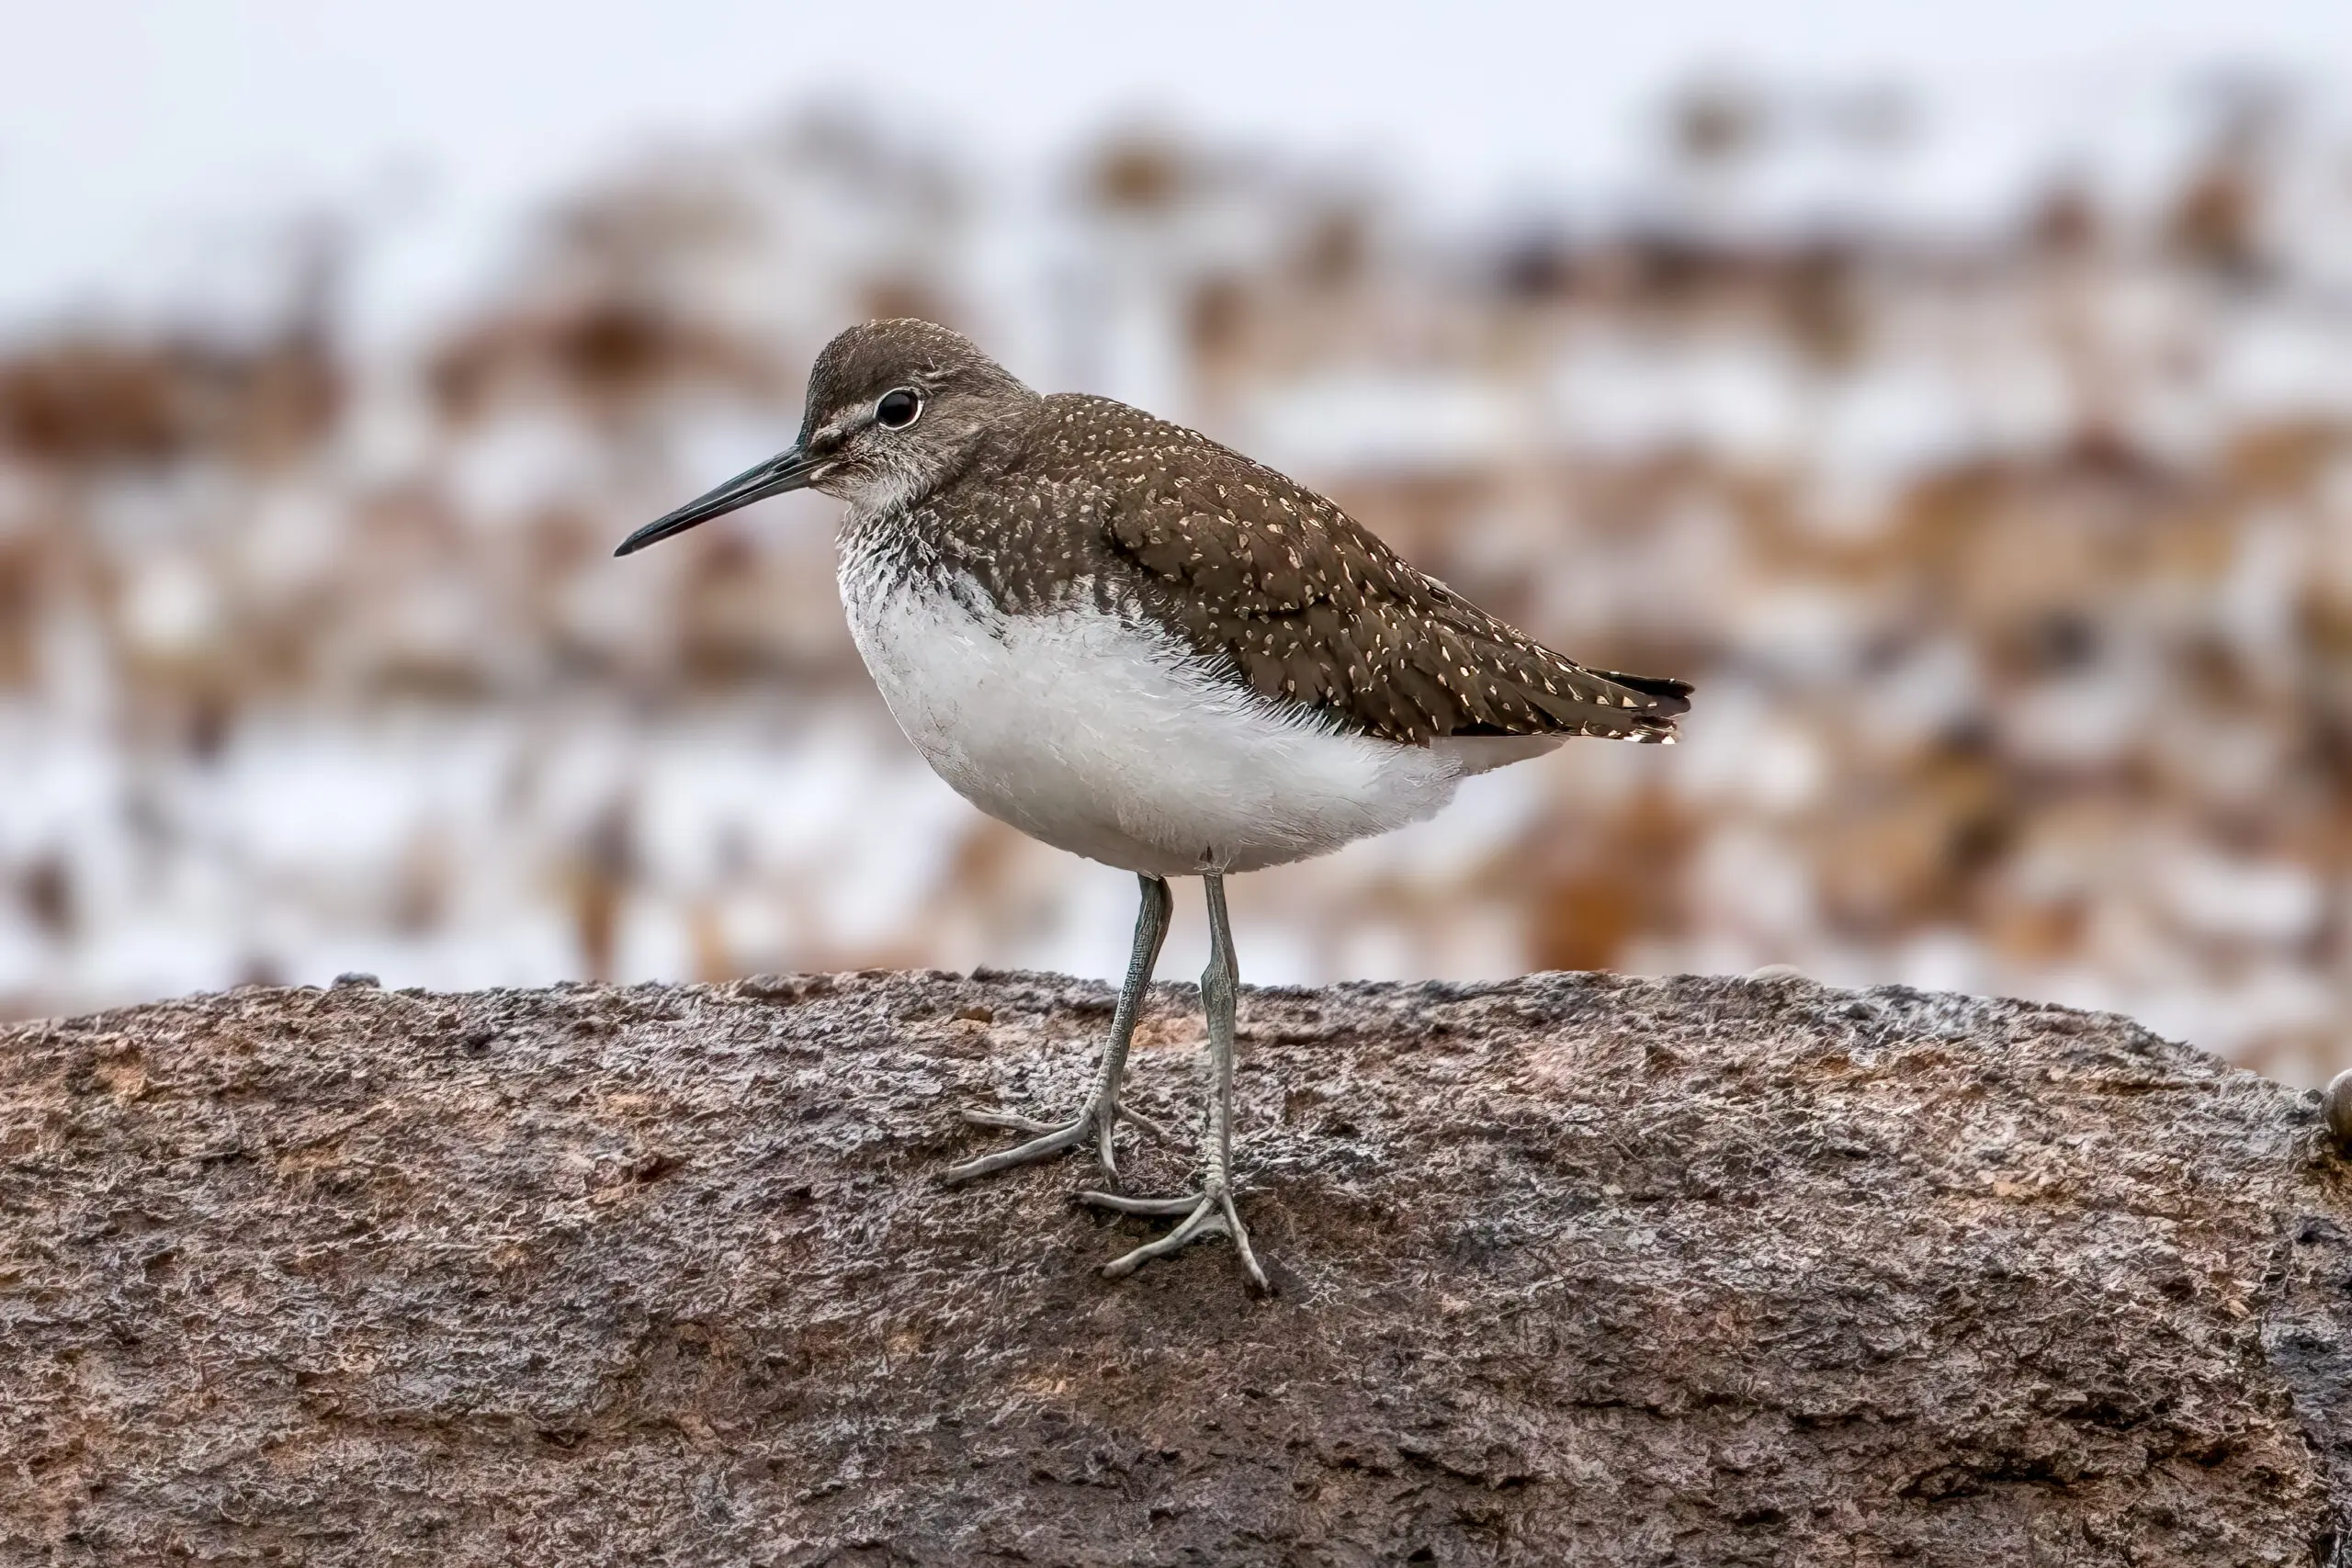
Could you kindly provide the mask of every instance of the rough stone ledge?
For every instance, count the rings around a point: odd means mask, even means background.
[[[1221,1243],[1114,1285],[1094,1269],[1149,1231],[1069,1205],[1085,1168],[1065,1162],[944,1192],[936,1173],[989,1139],[953,1114],[965,1099],[1056,1112],[1074,1104],[1112,1000],[1106,988],[1042,975],[869,974],[480,995],[251,989],[0,1032],[0,1562],[69,1564],[1543,1563],[2340,1563],[2352,1485],[2352,1199],[2313,1100],[2112,1018],[2006,1001],[1758,980],[1545,975],[1507,984],[1249,992],[1239,1075],[1248,1212],[1281,1295],[1252,1301]],[[1191,988],[1156,990],[1134,1067],[1140,1105],[1189,1126],[1204,1079]],[[1152,1147],[1130,1159],[1132,1190],[1177,1183],[1185,1151]]]

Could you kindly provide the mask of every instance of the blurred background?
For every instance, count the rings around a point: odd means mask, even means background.
[[[788,497],[623,563],[608,555],[625,531],[789,441],[810,355],[844,323],[914,312],[967,329],[1037,386],[1107,392],[1189,422],[1327,491],[1421,566],[1584,660],[1698,681],[1681,748],[1583,747],[1474,782],[1437,822],[1236,886],[1250,980],[1497,976],[1538,966],[1736,972],[1784,962],[1841,985],[1899,981],[2112,1008],[2296,1083],[2352,1065],[2352,29],[2330,3],[1733,6],[1187,6],[1149,21],[1074,6],[818,9],[733,5],[223,5],[13,6],[0,72],[0,1017],[59,1012],[253,980],[466,987],[889,964],[1121,967],[1132,880],[1030,843],[960,803],[899,738],[855,660],[831,581],[833,502]],[[1196,969],[1206,944],[1183,901],[1164,974]]]

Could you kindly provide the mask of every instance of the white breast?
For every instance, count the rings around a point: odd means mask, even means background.
[[[1211,870],[1242,871],[1313,856],[1432,815],[1481,762],[1454,747],[1410,747],[1288,719],[1260,697],[1203,671],[1186,649],[1147,620],[1086,608],[1030,616],[973,612],[942,591],[922,591],[874,568],[854,552],[844,557],[840,577],[852,630],[864,660],[899,725],[939,774],[979,808],[1052,845],[1125,869],[1167,875]]]

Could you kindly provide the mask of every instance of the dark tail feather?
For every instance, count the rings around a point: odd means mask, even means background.
[[[1639,675],[1594,670],[1591,673],[1616,685],[1659,699],[1660,705],[1657,712],[1663,716],[1679,715],[1690,711],[1689,698],[1694,688],[1691,682],[1673,678]]]

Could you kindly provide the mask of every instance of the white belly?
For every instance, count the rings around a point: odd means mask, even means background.
[[[1031,616],[971,613],[947,595],[891,584],[845,560],[841,579],[852,629],[864,660],[897,722],[939,775],[978,807],[1045,842],[1117,867],[1164,875],[1252,869],[1310,857],[1430,816],[1450,799],[1460,777],[1482,764],[1457,746],[1411,747],[1289,720],[1256,695],[1198,671],[1182,648],[1147,623],[1090,609]]]

